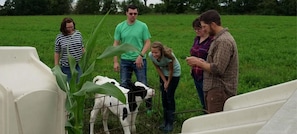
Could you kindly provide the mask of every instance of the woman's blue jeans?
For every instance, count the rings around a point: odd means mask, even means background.
[[[67,75],[67,81],[70,82],[71,76],[72,78],[70,67],[65,67],[61,66],[61,69],[63,73]],[[79,66],[80,65],[76,65],[76,70],[78,71],[78,75],[77,82],[79,81],[79,78],[82,74],[82,72]]]
[[[203,80],[201,80],[199,81],[194,78],[194,84],[195,84],[198,95],[199,98],[202,106],[204,110],[206,110],[206,106],[204,97],[203,84]]]

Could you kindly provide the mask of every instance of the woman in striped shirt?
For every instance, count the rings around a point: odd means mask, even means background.
[[[82,55],[84,52],[84,48],[82,40],[83,40],[81,34],[78,30],[75,29],[75,23],[72,18],[67,17],[62,20],[60,28],[61,33],[57,35],[55,43],[55,50],[54,59],[55,65],[60,65],[62,72],[67,75],[67,81],[69,82],[71,78],[71,73],[69,65],[67,49],[69,52],[70,56],[72,56],[76,61],[78,63],[82,57]],[[82,72],[78,64],[76,66],[76,70],[78,71],[78,75],[79,77],[82,73]]]

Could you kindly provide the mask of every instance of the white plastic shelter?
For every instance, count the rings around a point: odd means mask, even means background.
[[[252,92],[247,93],[235,96],[230,98],[225,102],[224,108],[225,109],[221,112],[189,118],[184,122],[182,128],[182,133],[185,134],[297,134],[297,80],[293,80],[288,82],[257,90]]]
[[[65,93],[59,89],[54,76],[52,73],[50,68],[40,61],[36,49],[32,47],[17,47],[1,46],[0,49],[0,134],[64,134],[65,132],[64,125],[65,127]]]

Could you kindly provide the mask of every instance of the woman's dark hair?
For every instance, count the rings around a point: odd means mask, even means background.
[[[63,19],[61,23],[60,29],[60,33],[61,31],[63,35],[67,35],[68,34],[67,31],[66,27],[66,23],[71,23],[72,22],[75,30],[75,23],[72,18],[67,17]]]
[[[157,42],[153,42],[151,47],[154,48],[156,48],[160,50],[162,58],[163,56],[168,58],[172,60],[173,62],[175,60],[174,56],[172,54],[172,49],[169,48],[165,46],[163,46],[161,42],[155,41]]]
[[[192,26],[193,28],[198,27],[200,28],[201,26],[200,22],[199,17],[197,18],[192,22]]]
[[[215,10],[209,10],[205,12],[200,15],[200,21],[202,21],[207,24],[211,24],[213,22],[217,24],[219,26],[221,26],[221,21],[220,14]]]

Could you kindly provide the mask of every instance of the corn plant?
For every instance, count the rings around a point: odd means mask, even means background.
[[[65,125],[66,131],[67,129],[68,134],[83,134],[84,108],[85,98],[96,93],[110,95],[117,98],[125,104],[126,100],[124,95],[117,87],[112,84],[108,83],[101,85],[97,85],[90,81],[89,81],[91,74],[94,70],[95,64],[97,60],[103,59],[109,57],[115,56],[125,52],[132,51],[136,51],[139,53],[141,52],[131,45],[127,44],[123,44],[116,47],[111,46],[105,49],[105,50],[99,57],[93,56],[93,51],[96,46],[96,42],[99,32],[99,30],[107,14],[106,14],[97,25],[94,31],[85,46],[85,52],[82,58],[78,63],[84,73],[78,78],[78,73],[75,67],[77,63],[73,57],[68,53],[68,59],[72,76],[69,82],[67,82],[67,77],[61,70],[60,66],[56,65],[52,70],[53,74],[56,76],[56,80],[58,85],[66,94],[66,102],[65,106],[68,114],[67,117],[67,121]]]

